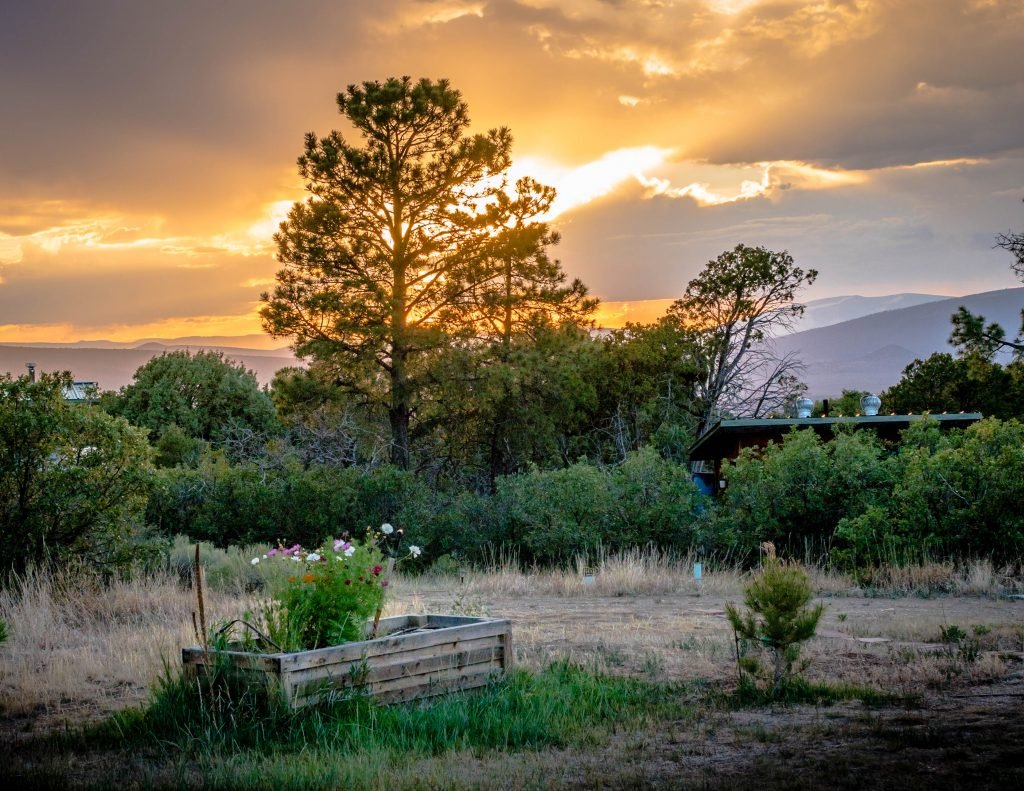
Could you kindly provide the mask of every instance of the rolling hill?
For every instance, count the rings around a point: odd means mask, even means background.
[[[936,352],[953,350],[947,341],[951,331],[950,317],[962,305],[992,321],[1000,322],[1010,337],[1016,334],[1021,322],[1020,310],[1024,305],[1024,287],[935,300],[894,310],[887,310],[834,324],[794,333],[777,339],[776,346],[780,352],[794,352],[807,365],[803,378],[809,386],[808,395],[815,398],[839,396],[843,389],[880,391],[898,382],[906,365],[918,358],[923,359]]]
[[[261,385],[268,385],[278,369],[299,364],[290,350],[260,350],[204,344],[193,344],[185,346],[167,346],[161,343],[150,342],[134,348],[92,348],[81,345],[68,346],[48,345],[0,345],[0,373],[7,372],[17,376],[25,373],[27,362],[35,362],[38,372],[71,371],[75,380],[97,381],[101,390],[116,390],[130,383],[136,370],[152,358],[166,352],[185,348],[194,352],[201,348],[224,352],[226,357],[253,371]]]
[[[776,339],[778,351],[795,353],[808,366],[804,377],[811,397],[838,397],[844,389],[880,391],[898,382],[906,365],[937,351],[949,351],[950,317],[961,304],[993,321],[999,321],[1011,336],[1017,332],[1024,299],[1024,287],[949,298],[924,294],[899,294],[881,297],[842,296],[808,302],[803,330]],[[299,364],[289,348],[264,348],[272,342],[266,336],[204,337],[145,339],[133,342],[82,341],[72,344],[40,343],[9,345],[0,343],[0,371],[20,375],[28,362],[36,363],[38,371],[70,370],[77,380],[97,381],[103,390],[116,390],[130,382],[135,371],[152,357],[167,351],[213,349],[254,371],[261,384],[268,384],[279,368]]]
[[[803,331],[836,324],[879,312],[895,310],[950,298],[942,295],[911,293],[901,293],[891,295],[868,297],[857,295],[848,295],[805,301],[805,312],[793,331]]]

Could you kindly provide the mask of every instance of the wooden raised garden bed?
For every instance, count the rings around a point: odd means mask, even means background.
[[[251,671],[265,680],[280,683],[286,697],[293,708],[315,703],[325,696],[356,688],[382,702],[404,701],[482,686],[512,666],[511,622],[507,619],[435,615],[404,615],[381,619],[375,639],[293,653],[261,653],[231,650],[206,652],[200,647],[183,648],[182,660],[187,672],[198,673],[215,663],[226,660],[237,669]]]

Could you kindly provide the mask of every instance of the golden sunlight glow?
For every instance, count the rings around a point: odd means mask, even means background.
[[[164,255],[191,258],[212,253],[247,256],[269,255],[273,250],[272,236],[292,206],[292,200],[278,200],[266,204],[264,217],[238,230],[206,237],[159,236],[163,220],[158,217],[143,217],[127,218],[122,216],[104,215],[80,217],[22,235],[11,235],[0,232],[0,265],[19,264],[30,250],[58,257],[66,251],[83,250],[103,251],[148,250]],[[202,267],[206,264],[191,261],[179,265],[189,268]]]
[[[711,166],[694,163],[700,170],[715,174],[720,185],[713,186],[707,181],[695,181],[680,187],[671,186],[670,179],[656,176],[648,176],[637,179],[649,190],[649,195],[675,198],[690,197],[702,206],[715,206],[769,195],[778,190],[796,187],[806,190],[813,190],[860,184],[868,180],[867,172],[822,169],[801,162],[787,161],[779,161],[740,165]],[[677,169],[685,173],[685,165]],[[749,174],[749,178],[743,178],[743,174]]]
[[[789,15],[761,18],[756,18],[744,28],[745,35],[781,41],[792,42],[795,51],[809,58],[815,58],[844,43],[870,37],[878,32],[882,24],[877,3],[872,0],[851,0],[851,2],[790,3],[798,6]]]
[[[764,0],[709,0],[709,5],[712,10],[721,14],[732,15],[736,15]]]
[[[643,179],[645,172],[665,162],[673,150],[651,146],[634,148],[619,149],[607,153],[599,159],[574,168],[566,167],[544,159],[525,157],[514,163],[509,173],[512,181],[527,175],[555,188],[557,195],[551,210],[543,219],[548,220],[607,195],[624,182]]]
[[[234,316],[204,316],[163,319],[145,324],[114,324],[102,326],[85,326],[66,323],[20,325],[16,324],[0,324],[0,343],[27,343],[36,342],[71,343],[87,337],[120,342],[128,342],[149,337],[168,338],[225,335],[231,336],[259,334],[263,331],[255,308],[251,314]],[[265,336],[265,342],[254,339],[248,344],[256,348],[275,349],[287,345],[285,341]]]
[[[566,57],[578,60],[591,59],[614,63],[622,63],[639,65],[645,77],[657,77],[678,76],[678,70],[659,55],[653,52],[642,52],[631,46],[621,46],[605,47],[594,45],[589,45],[569,49],[564,52]]]
[[[617,301],[601,302],[594,315],[595,325],[600,328],[621,328],[628,323],[641,324],[650,324],[663,317],[674,300],[670,299],[653,299],[651,300]]]
[[[987,164],[990,160],[982,158],[959,158],[961,159],[939,160],[921,162],[908,165],[897,166],[885,169],[889,170],[910,170],[934,168],[954,167],[967,165],[968,166]]]
[[[19,238],[0,232],[0,265],[19,263],[23,257],[23,251]]]
[[[248,235],[254,239],[264,241],[271,239],[273,234],[277,232],[281,223],[286,220],[295,200],[278,200],[265,205],[266,217],[250,225],[247,231]]]
[[[467,17],[483,18],[485,3],[474,0],[469,2],[456,0],[423,0],[410,9],[404,9],[398,13],[398,28],[415,28],[431,25],[442,25]],[[392,18],[387,17],[374,23],[375,28],[386,34],[393,34],[395,30]]]
[[[565,166],[546,159],[525,157],[517,161],[509,171],[510,182],[526,174],[556,189],[557,196],[551,211],[541,219],[549,221],[567,212],[610,194],[623,184],[634,181],[646,188],[647,197],[690,198],[701,206],[713,206],[771,195],[780,190],[792,188],[816,190],[863,184],[869,181],[869,171],[853,171],[821,168],[802,162],[788,160],[747,164],[715,164],[687,161],[673,161],[674,150],[652,146],[613,150],[594,161],[575,167]],[[672,185],[684,179],[692,179],[681,187]]]

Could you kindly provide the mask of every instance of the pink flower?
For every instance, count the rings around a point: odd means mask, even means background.
[[[277,554],[278,550],[277,548],[273,548],[269,550],[266,554],[268,557],[273,556]]]

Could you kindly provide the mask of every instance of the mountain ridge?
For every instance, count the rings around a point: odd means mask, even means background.
[[[985,317],[986,322],[1000,322],[1011,338],[1020,327],[1020,311],[1024,303],[1024,286],[938,300],[894,310],[883,311],[830,325],[777,337],[774,345],[780,354],[792,353],[806,365],[804,380],[808,385],[808,394],[815,398],[839,396],[844,389],[879,392],[898,383],[904,368],[916,359],[924,359],[936,352],[954,352],[948,340],[952,330],[951,317],[961,305]],[[1010,359],[1004,355],[999,361]]]

